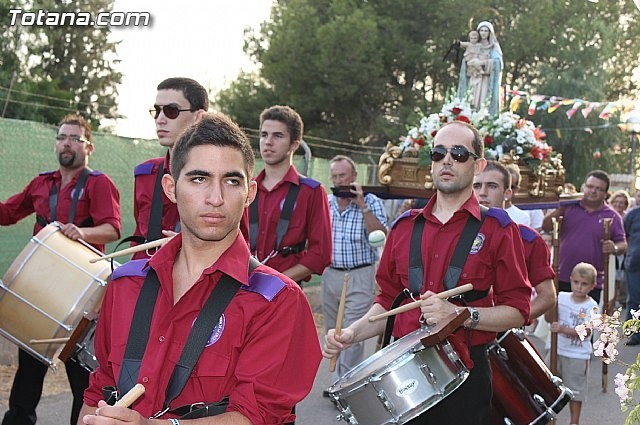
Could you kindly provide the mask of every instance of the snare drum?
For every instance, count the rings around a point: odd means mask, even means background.
[[[112,271],[109,262],[90,263],[89,259],[100,258],[102,254],[89,245],[71,240],[62,234],[58,223],[53,223],[48,225],[35,235],[14,261],[0,282],[0,334],[8,339],[47,365],[53,367],[56,352],[60,348],[60,343],[31,344],[31,340],[41,340],[68,337],[85,312],[98,310],[105,290],[106,280]]]
[[[495,344],[491,345],[489,349],[489,357],[492,369],[493,396],[492,401],[491,424],[496,425],[512,424],[517,425],[540,425],[549,423],[573,397],[571,391],[563,385],[560,378],[553,376],[535,349],[525,337],[523,331],[519,329],[514,329],[500,336]]]
[[[352,425],[361,424],[368,425],[403,424],[418,416],[450,394],[464,382],[469,373],[458,354],[447,340],[425,348],[420,340],[433,334],[428,328],[421,328],[407,335],[369,357],[339,379],[328,391],[341,413],[339,417]]]

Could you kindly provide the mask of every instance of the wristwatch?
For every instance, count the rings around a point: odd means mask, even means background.
[[[470,307],[468,307],[470,314],[470,325],[465,328],[468,329],[474,329],[478,324],[480,320],[480,316],[479,312],[476,308]]]

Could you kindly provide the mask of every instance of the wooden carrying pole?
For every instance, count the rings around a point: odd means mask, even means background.
[[[167,237],[128,248],[97,258],[90,259],[89,262],[92,263],[113,258],[120,256],[123,256],[158,247],[162,245],[172,238],[171,237]]]
[[[552,218],[553,225],[552,236],[553,255],[552,262],[552,266],[555,273],[554,283],[556,294],[559,292],[559,257],[560,253],[559,242],[559,232],[562,220],[562,216]],[[553,375],[557,375],[558,371],[557,362],[557,352],[558,336],[556,332],[551,332],[550,353],[550,369]],[[558,321],[558,313],[557,300],[555,306],[553,307],[551,323]]]
[[[344,311],[346,299],[348,282],[349,274],[345,272],[342,291],[337,315],[335,331],[335,336],[340,336],[342,329],[343,320],[344,316]],[[339,353],[330,359],[329,372],[333,373],[335,370]]]
[[[603,253],[603,265],[604,273],[603,286],[601,294],[601,299],[603,304],[602,311],[604,315],[608,314],[609,296],[609,267],[610,255],[607,253]],[[603,354],[602,369],[602,392],[606,393],[608,389],[608,364],[604,362],[606,354]],[[610,230],[612,219],[610,218],[603,218],[604,237],[603,240],[606,241],[610,239]]]

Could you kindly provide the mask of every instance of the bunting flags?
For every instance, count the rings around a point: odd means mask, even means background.
[[[516,89],[506,92],[512,96],[509,106],[509,110],[515,113],[523,102],[528,102],[528,107],[527,114],[531,116],[535,115],[536,111],[545,111],[550,114],[555,112],[562,106],[567,106],[571,107],[566,111],[567,118],[571,119],[579,109],[585,119],[589,117],[592,113],[599,111],[598,117],[605,120],[617,113],[625,114],[634,109],[640,109],[640,102],[632,100],[624,100],[600,102],[594,102],[577,98],[573,99],[562,98],[557,96],[551,96],[532,94]]]

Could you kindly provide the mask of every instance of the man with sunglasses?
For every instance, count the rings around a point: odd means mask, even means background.
[[[31,181],[21,192],[0,203],[0,225],[11,225],[35,212],[36,218],[33,231],[34,236],[49,223],[55,221],[59,223],[61,233],[73,240],[83,240],[103,252],[105,244],[118,239],[121,231],[119,193],[111,179],[105,174],[88,168],[89,157],[94,151],[91,128],[88,122],[79,115],[67,115],[60,122],[55,139],[55,151],[59,164],[58,170],[42,173]],[[26,351],[19,349],[18,366],[11,391],[8,410],[3,417],[2,425],[36,424],[36,409],[42,393],[43,383],[48,367]],[[83,394],[89,383],[89,372],[72,360],[65,365],[73,396],[70,423],[75,425],[83,400]]]
[[[600,302],[600,298],[604,276],[604,263],[603,254],[610,254],[619,255],[626,252],[627,244],[622,219],[618,213],[606,203],[610,180],[606,172],[599,170],[593,170],[587,174],[585,181],[582,186],[583,196],[579,203],[567,206],[563,206],[547,214],[544,219],[542,228],[546,231],[551,231],[553,227],[553,217],[563,217],[560,228],[559,286],[560,291],[571,292],[571,273],[575,265],[581,262],[587,262],[595,266],[598,272],[597,285],[589,294],[596,302]],[[609,238],[605,240],[603,222],[604,217],[612,219]]]
[[[171,151],[182,131],[197,121],[208,108],[209,104],[208,94],[205,88],[194,80],[188,78],[174,77],[162,81],[157,87],[157,94],[154,106],[149,111],[156,124],[156,131],[160,145],[167,148],[166,156],[150,159],[136,166],[134,170],[134,217],[136,224],[132,245],[152,241],[173,233],[179,231],[179,216],[175,204],[171,203],[162,190],[160,182],[163,175],[169,173],[169,166]],[[133,255],[132,259],[148,258],[149,253],[144,250]]]
[[[393,337],[399,338],[419,329],[422,323],[436,325],[465,308],[469,308],[470,318],[448,338],[471,369],[468,378],[459,388],[408,424],[489,424],[491,397],[491,374],[487,353],[487,345],[496,338],[495,333],[523,325],[529,317],[531,287],[527,281],[523,247],[517,227],[503,210],[492,209],[482,212],[472,187],[474,177],[483,171],[486,165],[483,155],[483,142],[477,130],[467,123],[455,121],[442,127],[435,136],[431,153],[431,172],[437,192],[422,210],[410,210],[399,217],[391,227],[376,276],[381,291],[372,307],[365,316],[343,330],[338,337],[332,329],[325,337],[324,357],[331,358],[353,343],[384,333],[385,321],[369,322],[368,317],[389,311],[395,298],[407,289],[421,299],[421,307],[396,315]],[[462,245],[459,279],[451,278],[450,263],[462,234],[469,223],[475,223],[475,230],[465,234],[477,235]],[[450,302],[433,296],[448,287],[458,286],[470,282],[475,289],[464,295],[463,301]],[[422,274],[409,273],[410,263],[414,270],[420,269]],[[410,262],[410,252],[420,252]]]

